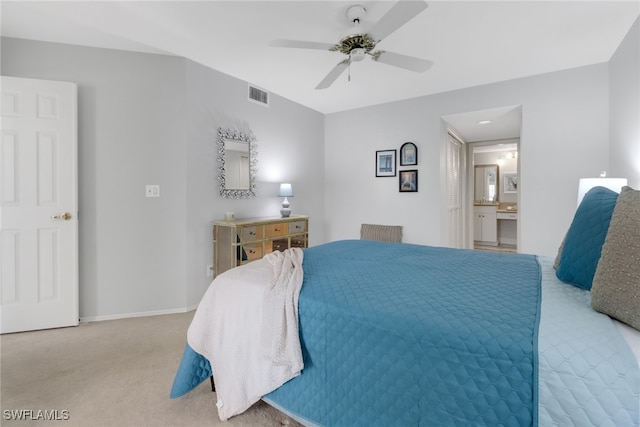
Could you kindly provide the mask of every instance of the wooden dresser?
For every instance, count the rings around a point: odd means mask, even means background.
[[[265,255],[274,251],[283,251],[288,248],[293,247],[308,248],[308,216],[292,215],[291,217],[285,218],[278,217],[237,219],[229,221],[223,220],[214,222],[213,236],[214,242],[214,267],[216,276],[229,269],[261,258]]]

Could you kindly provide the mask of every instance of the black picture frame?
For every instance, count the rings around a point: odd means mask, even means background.
[[[417,168],[412,170],[403,170],[399,172],[399,192],[418,192],[418,172]]]
[[[396,177],[396,162],[397,164],[396,155],[397,151],[395,150],[382,150],[376,151],[376,177]]]
[[[418,164],[418,150],[415,144],[411,142],[406,142],[401,146],[400,151],[400,166],[412,166]]]

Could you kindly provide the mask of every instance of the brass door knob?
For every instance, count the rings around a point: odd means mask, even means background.
[[[67,221],[71,219],[72,217],[72,215],[70,213],[66,212],[61,214],[52,216],[51,219],[58,220],[58,219]]]

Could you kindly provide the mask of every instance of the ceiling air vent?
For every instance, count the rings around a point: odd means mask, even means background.
[[[260,104],[264,106],[269,106],[269,92],[265,91],[254,86],[248,85],[248,94],[249,100]]]

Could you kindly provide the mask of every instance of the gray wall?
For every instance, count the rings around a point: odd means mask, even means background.
[[[283,200],[277,196],[280,182],[292,182],[295,196],[290,201],[293,213],[310,215],[310,246],[324,242],[324,228],[322,196],[324,192],[324,115],[272,94],[269,108],[247,101],[247,83],[204,67],[187,60],[187,118],[188,124],[187,159],[187,269],[188,299],[193,305],[199,301],[209,283],[201,280],[204,266],[211,263],[212,255],[211,219],[222,219],[225,211],[234,211],[237,217],[257,217],[278,215]],[[217,155],[216,134],[218,126],[242,130],[250,129],[256,135],[258,152],[257,199],[231,200],[221,198],[218,193],[217,168],[212,167],[212,161]]]
[[[72,81],[79,85],[79,122],[81,317],[92,319],[177,310],[196,305],[210,281],[204,272],[212,257],[211,221],[233,210],[237,217],[277,215],[281,201],[276,195],[279,182],[292,181],[296,196],[291,200],[294,213],[311,215],[311,245],[344,238],[358,238],[360,222],[404,224],[406,242],[436,245],[446,245],[447,228],[443,226],[444,184],[441,163],[444,148],[442,116],[505,106],[521,105],[523,118],[520,146],[521,252],[554,255],[574,213],[578,178],[596,176],[602,170],[628,178],[631,185],[640,187],[640,159],[638,21],[609,63],[596,65],[439,94],[325,116],[272,94],[270,109],[246,101],[246,83],[182,58],[2,38],[1,74],[13,76]],[[218,195],[215,135],[218,125],[252,132],[258,137],[258,197],[251,200],[227,200]],[[398,178],[375,178],[375,150],[399,148],[404,141],[413,141],[419,147],[419,193],[398,193]],[[144,197],[144,184],[161,184],[161,198],[152,200]]]
[[[405,242],[433,245],[446,245],[447,228],[442,213],[446,204],[443,173],[441,167],[444,150],[442,116],[514,105],[522,105],[522,128],[520,144],[520,252],[554,255],[571,221],[575,209],[578,181],[582,177],[596,177],[603,170],[609,170],[609,117],[608,64],[598,64],[579,68],[438,94],[330,115],[326,119],[326,167],[325,204],[334,208],[327,210],[327,240],[358,237],[359,223],[367,222],[403,225]],[[398,193],[398,178],[376,178],[374,170],[375,150],[398,149],[404,141],[413,141],[418,146],[419,193]]]
[[[626,177],[633,188],[640,189],[640,31],[640,17],[632,27],[609,62],[610,66],[610,147],[611,165],[610,176],[621,177]]]
[[[276,197],[278,182],[292,182],[297,196],[291,199],[293,212],[311,215],[311,245],[322,241],[324,219],[321,196],[324,192],[323,139],[323,115],[272,94],[270,109],[247,101],[247,83],[181,58],[6,38],[2,40],[1,75],[77,82],[79,91],[80,314],[83,319],[105,318],[184,309],[197,304],[211,279],[206,277],[206,266],[212,263],[212,219],[222,219],[225,211],[235,211],[238,217],[278,215],[281,200]],[[218,195],[216,130],[218,126],[249,129],[256,135],[259,150],[257,198],[250,200],[227,200]],[[144,184],[160,184],[162,197],[156,199],[144,197]]]

